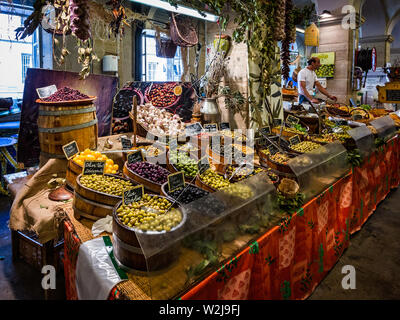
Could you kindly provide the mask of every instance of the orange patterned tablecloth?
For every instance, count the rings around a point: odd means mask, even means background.
[[[350,243],[350,235],[359,230],[376,208],[377,204],[385,198],[391,189],[397,187],[400,181],[400,139],[395,137],[365,160],[362,166],[354,169],[323,192],[303,206],[298,212],[280,222],[279,226],[274,227],[197,285],[182,295],[180,299],[306,299],[323,279],[338,260]],[[65,262],[66,274],[74,274],[76,259],[80,242],[70,225],[66,222],[65,235]],[[72,299],[76,298],[74,276],[66,276],[67,298]],[[112,290],[110,298],[118,298],[118,290]]]

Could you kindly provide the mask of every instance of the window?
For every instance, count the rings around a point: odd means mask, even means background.
[[[17,41],[15,37],[15,29],[22,26],[27,16],[31,15],[32,9],[20,6],[16,8],[8,7],[2,3],[0,15],[0,74],[5,76],[0,77],[0,97],[22,98],[24,87],[26,72],[29,67],[38,67],[33,58],[33,54],[37,49],[38,38],[36,29],[33,35],[21,40]]]
[[[32,54],[22,53],[21,54],[22,75],[22,82],[24,83],[25,81],[27,69],[31,66],[31,60]]]
[[[183,72],[183,68],[181,56],[180,48],[178,45],[174,58],[161,58],[156,56],[156,45],[155,30],[144,29],[142,33],[142,68],[141,81],[180,81]]]

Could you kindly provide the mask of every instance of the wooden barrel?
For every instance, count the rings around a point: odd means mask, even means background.
[[[74,218],[79,219],[82,217],[92,220],[97,220],[105,217],[108,215],[112,215],[114,206],[105,205],[100,203],[91,201],[80,196],[78,193],[74,192],[74,202],[73,200]]]
[[[137,174],[130,170],[127,166],[127,162],[125,162],[123,169],[123,173],[126,179],[132,180],[138,184],[142,184],[146,190],[159,194],[161,193],[161,184],[155,183],[152,181]]]
[[[77,177],[82,173],[82,169],[84,169],[78,164],[72,160],[69,160],[67,165],[66,178],[66,184],[71,188],[75,190],[76,189],[77,181]]]
[[[140,229],[130,228],[124,225],[119,219],[117,215],[117,209],[121,206],[122,202],[120,202],[114,207],[113,214],[113,247],[115,258],[125,267],[136,270],[145,271],[156,271],[167,267],[176,260],[178,259],[180,252],[180,242],[174,242],[168,247],[153,255],[146,260],[146,258],[142,250],[138,239],[136,233],[141,234],[141,237],[148,237],[149,241],[156,243],[165,243],[166,235],[180,230],[186,221],[186,214],[181,210],[182,215],[182,220],[180,224],[172,229],[168,232],[156,232],[152,231],[142,232]],[[179,207],[176,203],[174,207]],[[165,198],[164,197],[157,195],[159,197]]]
[[[39,99],[35,101],[39,104],[39,114],[37,122],[41,152],[52,158],[65,158],[62,146],[72,141],[76,141],[80,150],[89,149],[96,149],[98,141],[98,129],[96,113],[96,108],[93,103],[95,97],[91,97],[90,99],[74,101],[56,102],[46,102]]]
[[[80,173],[76,179],[76,184],[73,203],[74,213],[75,219],[80,219],[82,216],[89,219],[93,220],[97,220],[103,218],[108,215],[112,215],[113,209],[116,204],[122,200],[122,197],[101,192],[88,188],[84,186],[80,183],[81,174]],[[124,180],[129,180],[119,177],[119,179]],[[105,175],[112,176],[116,175],[107,174]],[[136,185],[134,182],[132,184]]]

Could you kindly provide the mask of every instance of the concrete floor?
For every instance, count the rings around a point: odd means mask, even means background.
[[[368,220],[361,231],[352,236],[349,247],[344,253],[338,262],[316,289],[309,299],[313,300],[344,299],[361,300],[368,299],[372,300],[383,299],[400,299],[400,188],[391,192],[389,196],[379,205],[377,210]],[[11,240],[8,226],[10,200],[6,197],[0,195],[0,300],[19,300],[44,299],[44,293],[41,287],[42,274],[32,267],[21,261],[13,263],[11,256]],[[341,284],[344,276],[341,268],[346,265],[354,266],[356,273],[356,289],[343,289]],[[56,290],[51,294],[51,299],[65,299],[65,289],[63,271],[58,272]]]

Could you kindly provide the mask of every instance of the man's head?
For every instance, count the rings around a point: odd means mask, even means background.
[[[314,70],[312,71],[318,70],[321,65],[320,63],[320,59],[317,57],[313,57],[309,59],[307,63],[308,63],[308,67],[312,70]]]

